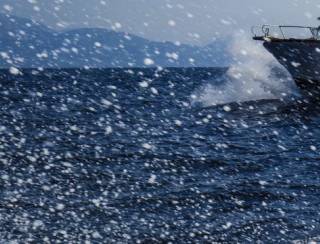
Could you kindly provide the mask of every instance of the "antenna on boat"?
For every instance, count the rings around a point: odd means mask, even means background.
[[[315,31],[316,36],[315,34],[316,39],[320,40],[319,39],[320,35],[320,25],[316,28],[315,29],[316,33]],[[319,17],[316,19],[320,21],[320,17]]]

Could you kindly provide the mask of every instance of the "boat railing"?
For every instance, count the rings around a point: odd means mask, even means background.
[[[294,37],[290,37],[287,33],[288,30],[295,30],[293,29],[300,30],[304,30],[306,31],[311,35],[307,37],[309,39],[320,40],[320,27],[301,26],[287,25],[264,25],[260,26],[253,26],[251,30],[252,33],[254,37],[276,38],[286,39],[290,39]]]

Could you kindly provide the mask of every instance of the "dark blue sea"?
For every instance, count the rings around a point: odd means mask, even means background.
[[[320,102],[307,101],[302,97],[271,98],[237,101],[237,96],[225,103],[208,104],[197,98],[209,83],[210,87],[220,87],[227,70],[218,68],[192,68],[188,69],[166,69],[42,70],[0,71],[0,243],[79,243],[289,243],[295,241],[319,240],[320,234]]]

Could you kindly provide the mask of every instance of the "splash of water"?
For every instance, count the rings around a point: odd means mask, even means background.
[[[297,89],[292,79],[288,73],[277,61],[273,56],[264,49],[261,43],[256,43],[250,38],[246,37],[243,33],[240,33],[235,35],[235,36],[229,50],[234,62],[227,72],[222,81],[212,80],[193,96],[195,102],[200,102],[205,106],[210,106],[235,102],[253,101],[263,99],[283,99],[297,94]]]

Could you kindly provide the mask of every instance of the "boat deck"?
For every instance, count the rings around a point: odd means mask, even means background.
[[[271,36],[255,36],[254,35],[253,40],[261,41],[276,42],[297,42],[314,43],[320,43],[320,41],[319,39],[311,38],[306,39],[292,38],[279,38]]]

